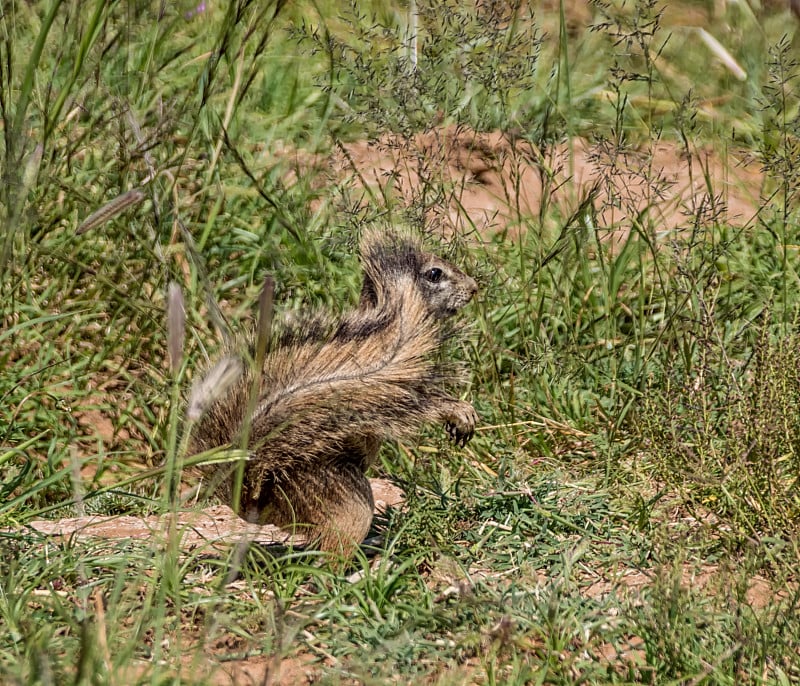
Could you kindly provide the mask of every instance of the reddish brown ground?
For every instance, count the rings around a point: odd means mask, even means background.
[[[219,663],[202,656],[202,652],[198,651],[193,654],[189,654],[181,660],[180,669],[176,668],[174,676],[180,678],[182,683],[195,683],[201,680],[214,686],[275,686],[279,685],[304,686],[318,682],[321,674],[317,658],[311,654],[305,653],[277,660],[261,656],[255,656]],[[143,661],[127,668],[124,673],[113,674],[118,683],[138,683],[145,679],[151,670],[151,665]],[[215,653],[212,648],[208,654]]]
[[[343,145],[337,155],[318,164],[332,170],[335,179],[352,177],[354,184],[367,189],[373,198],[384,199],[386,194],[403,205],[421,197],[425,188],[452,188],[445,203],[429,208],[429,221],[447,232],[468,232],[473,224],[481,233],[534,227],[543,205],[557,209],[564,219],[571,217],[591,192],[596,213],[596,225],[606,232],[628,232],[632,218],[643,213],[659,233],[686,227],[700,211],[736,226],[752,221],[757,210],[763,177],[755,164],[730,150],[724,158],[709,149],[683,150],[670,143],[659,143],[640,151],[615,149],[610,143],[592,143],[578,139],[545,150],[500,132],[480,133],[465,127],[438,128],[409,139],[386,137],[376,142],[359,142]]]
[[[302,537],[289,536],[278,528],[270,525],[261,526],[248,523],[236,516],[228,506],[218,505],[199,510],[180,511],[176,516],[175,529],[180,537],[180,546],[184,549],[194,549],[204,546],[219,550],[241,540],[265,544],[302,544]],[[82,539],[91,538],[118,540],[122,539],[151,540],[171,535],[170,516],[137,517],[133,516],[84,516],[57,520],[36,520],[29,522],[29,526],[41,533],[53,536]],[[404,499],[403,492],[391,482],[381,479],[371,479],[376,513],[384,512],[389,507],[400,507]]]

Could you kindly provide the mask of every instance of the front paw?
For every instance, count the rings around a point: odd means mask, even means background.
[[[451,408],[445,419],[445,428],[448,434],[457,446],[464,447],[474,434],[476,425],[479,419],[476,410],[468,403],[464,402],[460,402]]]

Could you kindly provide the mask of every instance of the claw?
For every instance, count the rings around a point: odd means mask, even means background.
[[[473,438],[475,426],[479,420],[478,416],[474,409],[469,405],[465,403],[459,405],[453,410],[451,415],[444,423],[445,430],[452,441],[459,447],[464,447]]]

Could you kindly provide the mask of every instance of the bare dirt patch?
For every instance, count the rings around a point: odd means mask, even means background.
[[[302,653],[291,657],[277,658],[269,656],[250,656],[235,660],[216,662],[208,659],[209,656],[198,650],[186,655],[174,669],[174,677],[184,683],[195,683],[199,681],[216,686],[263,686],[268,685],[305,686],[319,681],[321,671],[314,663],[319,661],[312,654]],[[146,679],[151,668],[149,663],[142,661],[127,668],[122,672],[114,675],[118,683],[139,683]]]
[[[448,196],[430,203],[429,218],[433,223],[458,231],[468,231],[474,226],[482,233],[526,227],[532,218],[540,217],[544,205],[557,208],[565,219],[571,216],[590,197],[600,227],[628,231],[634,218],[649,218],[659,230],[668,231],[690,225],[699,212],[713,219],[740,226],[754,219],[764,178],[757,166],[731,151],[724,158],[709,148],[688,151],[664,141],[638,151],[617,149],[608,142],[592,143],[579,138],[545,150],[501,132],[480,133],[466,127],[437,128],[411,138],[385,137],[373,142],[356,142],[342,145],[332,159],[326,159],[319,167],[333,170],[334,179],[352,177],[365,193],[380,200],[409,204],[416,199],[435,196],[437,188],[450,188]]]
[[[284,684],[298,686],[315,683],[319,677],[319,670],[313,666],[314,657],[307,654],[302,654],[297,656],[284,658],[279,660],[265,657],[252,657],[241,660],[219,664],[211,675],[211,682],[216,686],[261,686],[265,684]]]
[[[640,594],[642,590],[656,582],[659,571],[654,569],[645,570],[627,569],[613,575],[606,575],[603,579],[595,581],[583,589],[583,594],[588,597],[597,598],[613,593],[620,595]],[[695,565],[687,562],[681,566],[678,582],[681,588],[694,592],[715,595],[731,574],[718,565],[714,564]],[[777,588],[765,577],[756,574],[749,581],[744,596],[745,603],[754,609],[762,609],[787,597],[789,591],[785,588]]]
[[[181,511],[176,514],[174,529],[180,537],[180,545],[185,548],[195,548],[201,545],[226,546],[241,540],[245,540],[265,544],[301,544],[305,541],[299,536],[290,536],[277,527],[247,523],[233,513],[229,506],[217,505],[198,511]],[[125,516],[86,516],[56,520],[36,520],[29,523],[30,527],[43,534],[58,537],[149,540],[158,535],[167,536],[172,529],[169,515],[156,515],[147,517]],[[405,499],[402,490],[387,480],[371,479],[376,513],[382,513],[389,507],[400,507]]]

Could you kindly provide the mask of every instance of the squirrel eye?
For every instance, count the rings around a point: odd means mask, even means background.
[[[439,268],[434,267],[429,270],[426,275],[427,279],[432,283],[436,283],[440,281],[443,275],[443,271]]]

